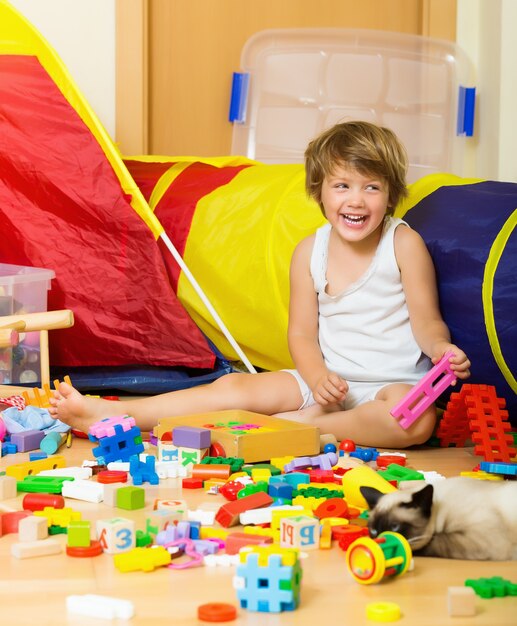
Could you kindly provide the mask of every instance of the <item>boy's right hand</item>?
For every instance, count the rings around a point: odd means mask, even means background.
[[[312,390],[313,396],[317,403],[323,406],[339,403],[343,401],[348,391],[348,385],[346,381],[337,374],[333,372],[328,372],[318,379]]]

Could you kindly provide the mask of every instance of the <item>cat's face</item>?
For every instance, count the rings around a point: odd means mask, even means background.
[[[418,550],[427,544],[432,538],[431,516],[433,492],[432,484],[406,491],[397,491],[384,494],[373,487],[360,487],[361,493],[367,502],[370,510],[368,524],[370,535],[374,538],[383,532],[390,531],[399,533],[405,537],[413,550]]]

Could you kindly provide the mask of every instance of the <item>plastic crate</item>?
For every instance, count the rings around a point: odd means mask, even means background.
[[[231,152],[265,163],[301,163],[307,143],[322,131],[336,123],[353,119],[370,121],[391,128],[405,144],[409,157],[408,182],[413,182],[425,175],[437,172],[446,172],[467,176],[465,152],[467,138],[473,131],[474,101],[474,70],[464,52],[452,42],[401,33],[350,29],[275,29],[258,32],[247,41],[241,54],[241,73],[234,77],[230,120],[234,122]]]
[[[51,286],[51,281],[55,274],[54,270],[5,264],[0,264],[0,327],[2,316],[17,315],[47,311],[47,293]],[[20,332],[19,342],[16,346],[0,349],[0,384],[32,384],[41,380],[40,373],[40,332],[32,332],[26,333]]]

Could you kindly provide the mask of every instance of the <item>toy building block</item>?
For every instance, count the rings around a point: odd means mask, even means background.
[[[240,562],[237,567],[234,582],[240,606],[251,611],[268,612],[275,613],[294,610],[299,606],[302,571],[298,558],[297,550],[257,546],[248,551],[240,552]]]
[[[18,452],[26,452],[39,449],[41,443],[45,436],[44,432],[40,430],[28,430],[17,433],[13,433],[11,436],[11,442],[17,446]]]
[[[88,434],[92,436],[96,440],[106,437],[112,437],[117,435],[116,426],[120,426],[124,432],[130,431],[134,427],[136,426],[136,422],[134,418],[126,414],[124,415],[118,415],[103,419],[95,423],[89,427]]]
[[[48,537],[48,526],[46,518],[32,515],[24,518],[19,521],[18,528],[19,541],[23,543],[36,541],[44,539]]]
[[[134,548],[136,544],[135,521],[119,517],[107,520],[98,520],[96,524],[97,535],[104,552],[111,554],[116,554],[128,551]]]
[[[75,521],[71,521],[67,529],[67,546],[80,547],[78,546],[86,547],[90,545],[91,541],[91,525],[89,520],[77,520]]]
[[[511,425],[508,420],[508,412],[504,410],[505,400],[497,397],[495,387],[487,385],[464,384],[458,394],[452,394],[437,431],[441,446],[446,447],[452,444],[462,447],[469,437],[474,444],[474,453],[483,457],[485,461],[494,462],[511,463],[517,453],[511,433]]]
[[[206,428],[202,428],[190,426],[176,426],[172,431],[172,442],[175,446],[179,447],[199,449],[208,449],[211,444],[211,430]]]
[[[273,498],[264,492],[261,491],[254,494],[226,503],[220,507],[215,517],[216,521],[224,527],[229,527],[238,524],[239,520],[239,515],[245,511],[258,508],[269,506],[273,503]]]
[[[46,518],[48,526],[57,526],[65,528],[73,521],[78,521],[82,519],[81,513],[72,509],[69,507],[58,509],[51,507],[47,507],[42,510],[33,512],[35,516]]]
[[[179,449],[170,442],[158,440],[157,446],[158,452],[158,460],[165,462],[177,462],[179,458]]]
[[[134,606],[131,601],[111,597],[92,594],[86,594],[84,595],[71,595],[66,597],[66,607],[68,613],[76,614],[94,618],[129,620],[134,616]]]
[[[447,352],[442,358],[406,395],[390,412],[393,417],[398,420],[399,425],[405,429],[409,428],[436,399],[451,385],[456,383],[457,377],[450,367],[450,358],[455,355],[451,352]]]
[[[109,436],[96,437],[93,432],[104,432],[99,429],[102,421],[91,427],[89,437],[91,441],[99,445],[91,450],[98,461],[107,464],[118,461],[129,462],[130,457],[134,455],[139,455],[144,449],[140,430],[136,425],[126,429],[126,422],[128,418],[122,417],[122,423],[110,424],[109,429],[113,426],[114,434]]]
[[[133,480],[133,485],[142,485],[144,481],[154,485],[159,484],[159,477],[155,470],[155,457],[151,455],[147,455],[145,458],[145,462],[140,461],[139,455],[132,455],[129,460],[129,470]]]
[[[62,490],[62,496],[89,502],[96,503],[102,502],[104,495],[104,486],[103,484],[87,480],[73,480],[63,483]]]
[[[171,555],[165,547],[161,546],[154,546],[150,548],[137,547],[127,552],[115,554],[114,559],[114,563],[118,570],[122,572],[139,571],[143,571],[147,572],[152,571],[157,568],[169,565],[171,561]]]
[[[387,577],[403,575],[410,566],[412,558],[412,552],[408,542],[402,535],[387,530],[374,539],[366,538],[359,538],[350,545],[346,553],[346,560],[349,571],[354,579],[361,584],[374,584]]]
[[[379,470],[379,475],[383,477],[387,481],[396,481],[397,483],[407,481],[421,481],[425,480],[424,475],[419,471],[397,464],[390,464],[385,470]]]
[[[61,544],[58,540],[50,538],[29,542],[21,542],[12,544],[11,549],[11,554],[16,558],[21,559],[52,555],[61,553],[62,549]]]
[[[465,581],[465,585],[473,588],[476,594],[481,597],[489,599],[494,597],[517,596],[517,584],[509,581],[500,577],[492,577],[490,578],[468,579]]]
[[[6,475],[15,477],[18,480],[22,480],[28,476],[37,474],[43,470],[61,468],[66,466],[65,457],[58,455],[44,459],[11,465],[6,468]]]
[[[313,517],[303,516],[297,516],[282,518],[280,524],[280,546],[283,548],[296,548],[306,550],[318,549],[320,541],[320,525],[319,521]]]
[[[261,545],[273,543],[272,537],[261,535],[253,534],[249,532],[235,532],[230,534],[226,537],[225,544],[225,552],[230,555],[238,554],[241,548],[254,545]]]
[[[0,477],[0,501],[15,498],[17,494],[17,479],[11,476],[5,475]]]
[[[73,481],[73,479],[69,477],[51,477],[35,475],[37,476],[26,475],[22,480],[17,482],[17,490],[23,492],[38,493],[61,494],[62,492],[64,483]]]
[[[163,530],[185,521],[184,511],[178,513],[173,510],[161,509],[157,509],[150,512],[149,513],[146,520],[146,530],[152,534],[156,535]]]
[[[89,467],[67,467],[63,468],[43,470],[38,473],[38,476],[48,476],[69,477],[75,480],[87,480],[92,477],[92,469]]]
[[[30,513],[25,511],[15,511],[1,512],[0,510],[0,537],[7,534],[14,534],[19,532],[19,524],[21,520],[30,515]]]
[[[145,491],[143,488],[131,486],[127,486],[125,487],[120,487],[116,492],[116,507],[128,510],[133,510],[140,509],[145,507]]]
[[[450,617],[467,617],[474,616],[476,613],[475,599],[476,595],[474,590],[470,587],[464,586],[452,586],[448,588],[448,613]]]
[[[517,463],[498,463],[480,462],[480,469],[484,472],[509,476],[517,476]]]
[[[192,465],[192,478],[197,478],[204,481],[213,478],[218,478],[228,480],[232,472],[232,465],[219,463],[217,464],[200,463]]]
[[[155,499],[153,507],[156,510],[165,510],[175,515],[175,519],[185,519],[187,514],[188,508],[186,501],[182,499]]]

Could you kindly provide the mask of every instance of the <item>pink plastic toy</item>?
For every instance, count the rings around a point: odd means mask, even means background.
[[[442,358],[406,395],[391,411],[391,415],[395,418],[403,429],[406,429],[414,423],[422,414],[450,385],[455,384],[457,377],[450,367],[449,359],[455,355],[451,352],[447,352]]]

